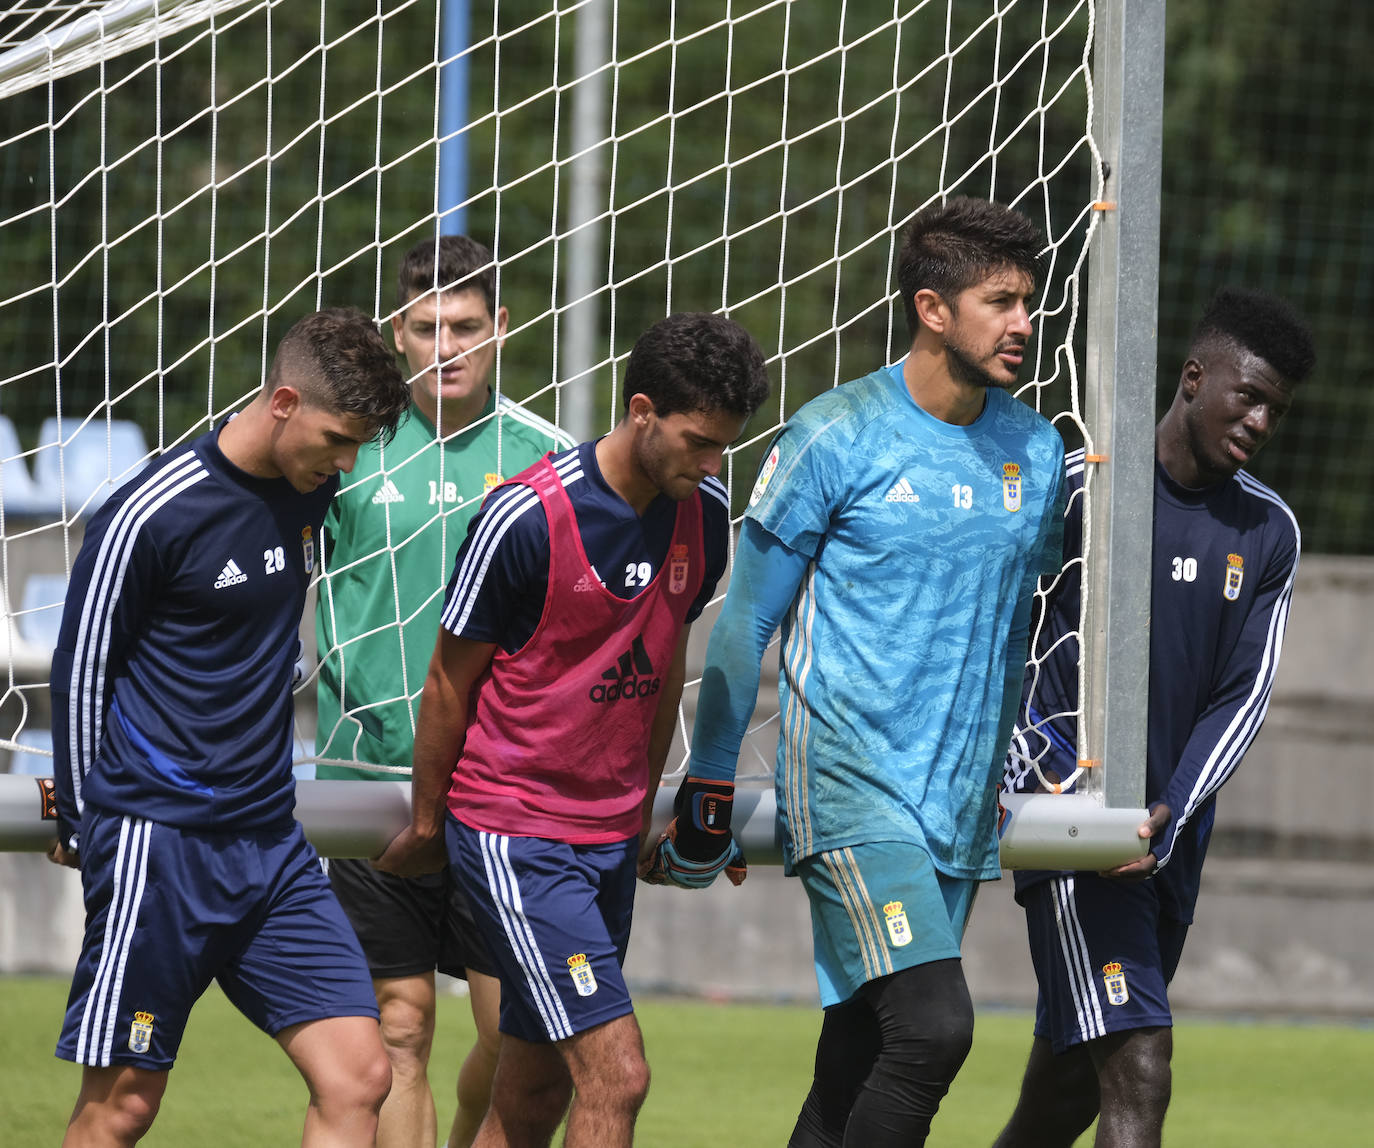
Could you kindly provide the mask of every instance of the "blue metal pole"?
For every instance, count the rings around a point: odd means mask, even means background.
[[[441,234],[462,234],[465,230],[465,209],[460,206],[466,197],[468,160],[466,133],[459,134],[468,122],[469,65],[466,50],[469,46],[471,13],[469,0],[443,0],[440,35],[441,58],[447,62],[442,65],[440,79],[440,106],[439,209]]]

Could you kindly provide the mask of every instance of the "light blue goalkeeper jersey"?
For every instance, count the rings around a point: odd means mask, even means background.
[[[747,515],[789,548],[811,558],[782,626],[781,727],[776,766],[778,803],[786,832],[788,862],[858,842],[916,842],[950,876],[983,879],[998,876],[994,791],[1006,749],[1004,701],[1008,682],[1019,683],[1025,652],[1026,605],[1041,571],[1058,571],[1062,536],[1064,453],[1061,437],[1046,419],[1004,391],[989,388],[984,413],[971,426],[948,425],[920,409],[905,386],[900,363],[837,388],[805,405],[780,431],[759,473]],[[1014,629],[1019,647],[1008,652]]]

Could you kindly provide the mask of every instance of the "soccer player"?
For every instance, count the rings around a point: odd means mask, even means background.
[[[718,475],[723,453],[768,393],[762,352],[744,329],[720,315],[675,314],[655,324],[635,343],[625,371],[625,414],[610,434],[538,463],[488,497],[459,553],[421,701],[412,778],[412,821],[376,863],[401,874],[443,864],[445,845],[451,870],[465,888],[500,974],[502,1039],[491,1107],[475,1142],[478,1146],[548,1144],[566,1108],[568,1148],[618,1148],[629,1143],[649,1082],[642,1040],[621,970],[628,943],[639,849],[674,728],[684,676],[688,628],[711,597],[728,560],[729,506]]]
[[[391,1074],[378,1032],[376,1001],[357,941],[293,815],[291,686],[306,590],[318,558],[318,532],[338,481],[366,441],[391,434],[409,402],[406,384],[374,322],[359,311],[338,308],[307,316],[287,331],[260,390],[242,412],[156,461],[107,500],[91,520],[74,563],[51,673],[58,836],[48,856],[81,870],[88,923],[56,1054],[83,1066],[80,1092],[63,1145],[133,1145],[152,1125],[191,1009],[213,980],[248,1018],[276,1039],[310,1087],[303,1145],[371,1145]]]
[[[1256,291],[1224,290],[1210,304],[1193,336],[1171,406],[1156,428],[1146,799],[1150,814],[1138,831],[1151,845],[1145,856],[1105,873],[1016,872],[1016,897],[1025,910],[1039,992],[1032,1047],[1017,1106],[996,1145],[1047,1148],[1071,1145],[1101,1111],[1095,1143],[1116,1148],[1159,1145],[1171,1088],[1172,1029],[1167,992],[1193,915],[1219,787],[1232,775],[1261,726],[1276,673],[1301,544],[1298,527],[1286,503],[1242,469],[1269,440],[1316,361],[1311,332],[1286,302]],[[1037,640],[1038,673],[1029,674],[1005,783],[1011,790],[1036,788],[1040,780],[1026,762],[1035,756],[1050,782],[1065,778],[1076,764],[1074,713],[1078,707],[1079,564],[1074,562],[1051,588]],[[1068,457],[1070,500],[1065,537],[1069,556],[1081,553],[1083,458],[1081,450]]]
[[[776,784],[787,872],[800,876],[811,905],[816,972],[825,1013],[811,1086],[790,1141],[794,1146],[924,1144],[931,1119],[971,1046],[973,1012],[960,961],[961,939],[978,882],[998,877],[995,788],[1020,693],[1032,591],[1041,572],[1059,570],[1064,445],[1050,423],[1010,394],[1032,332],[1028,311],[1044,239],[1028,218],[992,202],[960,197],[916,213],[904,237],[896,271],[912,340],[905,359],[814,398],[789,419],[767,452],[750,499],[722,615],[712,631],[693,733],[688,786],[713,787],[723,857],[736,758],[757,694],[763,651],[779,624],[783,635]],[[692,805],[677,816],[678,849],[685,819],[695,834],[703,829]],[[671,857],[663,875],[679,880]]]
[[[571,438],[489,387],[488,382],[507,323],[507,309],[495,305],[496,276],[492,253],[466,236],[445,236],[419,242],[401,261],[391,333],[411,375],[411,414],[388,445],[366,445],[324,520],[325,574],[316,615],[320,665],[318,695],[320,757],[409,767],[413,746],[414,712],[439,623],[442,592],[468,523],[487,491],[548,453],[574,445]],[[363,945],[379,1003],[382,1039],[392,1064],[392,1089],[382,1109],[378,1138],[381,1148],[433,1147],[438,1122],[427,1076],[436,1011],[435,970],[467,979],[477,1038],[458,1073],[457,1104],[447,1148],[467,1148],[488,1106],[498,1044],[499,981],[474,927],[466,899],[446,872],[403,878],[376,870],[365,859],[331,859],[329,878]],[[386,772],[321,763],[319,778],[385,778]]]

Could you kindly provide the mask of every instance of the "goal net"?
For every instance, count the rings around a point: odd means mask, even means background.
[[[511,318],[490,382],[499,395],[582,438],[615,422],[623,363],[639,332],[673,310],[722,310],[748,327],[768,354],[773,395],[729,456],[724,476],[738,517],[764,446],[789,415],[815,394],[902,356],[908,343],[892,268],[902,225],[923,205],[960,193],[1012,203],[1038,222],[1049,242],[1020,397],[1052,418],[1071,448],[1093,439],[1083,417],[1085,270],[1103,196],[1103,168],[1093,132],[1095,5],[1087,0],[697,0],[647,5],[618,0],[136,0],[91,3],[19,0],[0,19],[0,240],[8,271],[0,291],[0,544],[7,684],[0,707],[0,742],[13,770],[43,771],[47,730],[46,675],[66,578],[90,513],[147,459],[205,430],[258,388],[275,343],[297,317],[322,305],[355,304],[388,321],[400,255],[437,231],[465,231],[496,252],[498,301]],[[348,657],[346,649],[312,651],[297,699],[302,764],[349,740],[314,724],[317,658]],[[776,704],[766,685],[740,777],[771,777]],[[432,647],[424,606],[395,596],[400,641]],[[375,704],[419,700],[418,675]],[[456,533],[484,493],[463,491]],[[690,728],[696,684],[683,697],[683,733]],[[313,650],[312,606],[301,631]]]

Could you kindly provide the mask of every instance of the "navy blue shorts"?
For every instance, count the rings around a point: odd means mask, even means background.
[[[1055,1054],[1110,1033],[1173,1024],[1166,990],[1177,968],[1189,926],[1161,915],[1154,882],[1109,880],[1088,872],[1062,875],[1024,888],[1019,895],[1026,911],[1030,948],[1039,988],[1034,1034],[1051,1041]]]
[[[299,824],[272,830],[215,833],[180,829],[137,818],[104,813],[86,806],[81,835],[82,876],[87,923],[56,1055],[89,1066],[131,1065],[154,1071],[172,1067],[192,1005],[216,979],[235,1006],[270,1036],[293,1024],[338,1016],[378,1016],[377,1005],[361,949]]]
[[[498,969],[502,987],[500,1030],[531,1043],[555,1042],[634,1011],[621,969],[628,946],[636,882],[637,838],[605,845],[570,845],[539,838],[507,836],[475,830],[449,816],[446,827],[446,843],[452,871],[467,893],[479,930]]]

